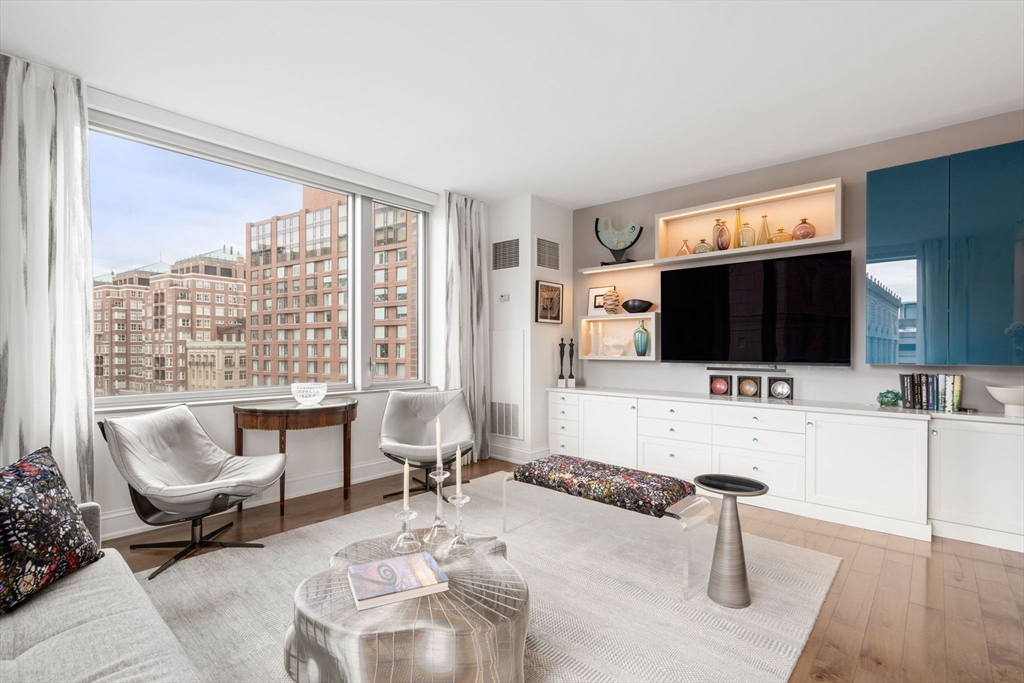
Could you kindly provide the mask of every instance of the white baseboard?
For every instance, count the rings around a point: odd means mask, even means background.
[[[286,500],[343,487],[343,469],[339,467],[296,475],[287,475],[286,480]],[[146,531],[156,528],[142,522],[136,514],[134,508],[129,507],[101,512],[102,539],[113,539]],[[394,474],[401,474],[401,467],[387,458],[380,458],[371,462],[352,465],[352,485]],[[275,484],[262,493],[257,500],[248,500],[244,507],[251,508],[279,502],[279,487]]]
[[[492,442],[490,445],[490,457],[500,460],[517,464],[522,464],[549,455],[549,448],[546,446],[531,450],[504,444],[497,444]]]
[[[934,535],[942,537],[1020,552],[1024,552],[1024,536],[1001,531],[987,529],[938,520],[930,520],[933,527]]]
[[[811,518],[930,542],[933,530],[932,524],[922,524],[827,506],[768,495],[753,497],[745,497],[740,502],[751,505]],[[707,497],[721,497],[713,493],[698,488],[698,493]]]

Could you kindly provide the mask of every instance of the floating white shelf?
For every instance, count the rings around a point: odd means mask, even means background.
[[[625,264],[579,268],[581,274],[601,273],[636,268],[698,264],[706,260],[741,257],[762,258],[769,253],[818,247],[842,242],[842,178],[832,179],[715,202],[656,215],[656,258]],[[774,235],[781,226],[788,234],[805,217],[815,226],[816,233],[813,238],[743,247],[737,247],[736,209],[740,210],[740,220],[749,224],[756,234],[760,231],[762,216],[767,213],[770,233]],[[721,217],[732,235],[732,245],[729,249],[681,256],[676,255],[685,238],[692,250],[703,239],[712,244],[714,219]]]
[[[657,311],[634,314],[624,312],[619,314],[598,316],[579,317],[580,360],[629,361],[657,361],[660,356],[660,341],[658,325],[660,315]],[[646,356],[637,356],[633,334],[643,320],[650,335],[649,347]],[[616,353],[614,341],[620,342],[621,352]]]

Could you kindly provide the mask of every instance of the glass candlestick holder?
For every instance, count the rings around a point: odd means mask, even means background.
[[[439,544],[449,539],[452,534],[446,523],[443,514],[443,486],[444,480],[450,476],[450,472],[444,471],[443,467],[438,466],[436,470],[428,475],[434,480],[437,491],[437,498],[435,518],[428,532],[423,539],[427,544]]]
[[[464,533],[462,521],[462,509],[464,505],[470,501],[470,497],[465,495],[456,495],[448,499],[451,504],[456,507],[456,520],[455,535],[448,543],[445,548],[444,554],[449,557],[459,557],[472,554],[474,550],[467,540]]]
[[[402,522],[402,531],[390,547],[392,551],[398,554],[403,554],[412,553],[420,550],[422,544],[415,536],[411,530],[410,526],[410,522],[418,516],[416,511],[404,509],[395,514],[396,519]]]

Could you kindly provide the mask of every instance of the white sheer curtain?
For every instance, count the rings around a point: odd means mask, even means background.
[[[79,78],[6,55],[0,55],[0,462],[5,465],[42,446],[50,445],[72,493],[81,502],[93,499],[93,345],[91,311],[91,232],[88,179],[87,118],[83,84]]]
[[[489,328],[487,283],[485,253],[486,205],[479,201],[445,191],[445,217],[447,262],[446,285],[446,352],[445,389],[462,388],[466,395],[475,432],[475,445],[471,461],[489,458]]]

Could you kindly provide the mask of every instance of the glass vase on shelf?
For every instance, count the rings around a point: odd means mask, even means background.
[[[794,229],[792,234],[795,240],[800,240],[813,238],[817,232],[814,225],[809,223],[806,217],[803,217],[798,225]]]
[[[783,227],[779,227],[776,233],[772,235],[770,239],[770,243],[779,243],[788,242],[793,240],[793,236],[785,232],[785,230]]]
[[[731,244],[731,234],[728,228],[720,218],[715,218],[716,222],[713,228],[713,241],[712,245],[714,250],[726,250],[730,248]]]
[[[634,348],[638,357],[642,357],[647,355],[649,347],[650,333],[645,327],[643,318],[642,320],[641,318],[639,326],[634,332]]]
[[[749,223],[744,222],[738,234],[738,247],[746,247],[755,246],[756,240],[755,230],[751,227]]]
[[[693,253],[693,251],[690,247],[687,239],[683,239],[682,245],[678,251],[677,250],[676,256],[680,256],[689,255]]]
[[[761,245],[770,243],[771,239],[770,229],[768,223],[767,214],[762,214],[762,223],[756,239],[756,244]]]
[[[712,251],[712,245],[702,238],[698,244],[693,248],[693,253],[696,254],[707,253]]]

